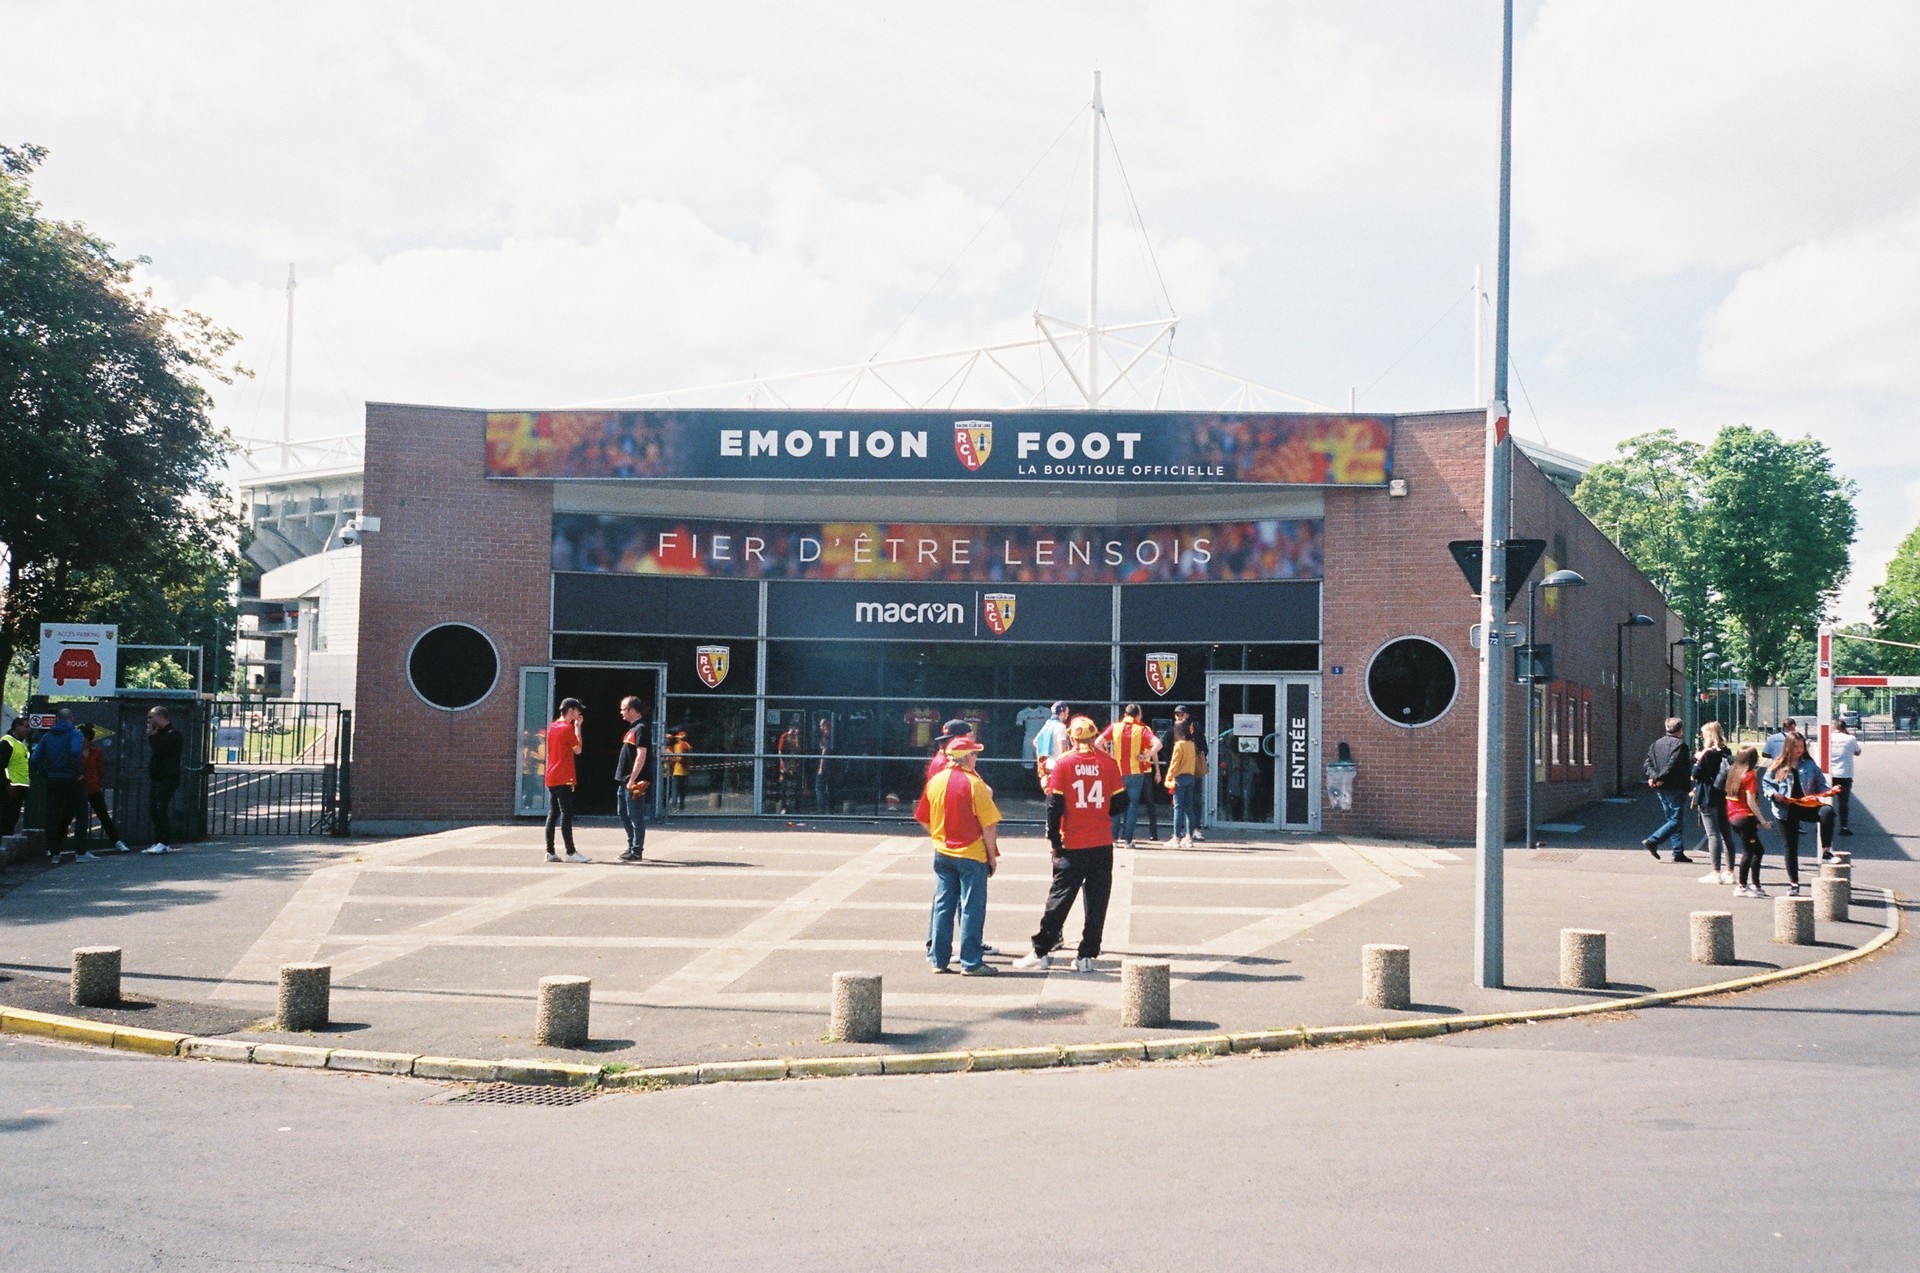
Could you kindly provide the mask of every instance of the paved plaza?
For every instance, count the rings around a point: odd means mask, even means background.
[[[1416,843],[1292,838],[1118,850],[1105,953],[1096,972],[1013,972],[1009,962],[1028,948],[1048,882],[1046,844],[1034,833],[1007,835],[986,923],[999,977],[934,976],[923,952],[932,882],[926,840],[902,824],[785,827],[752,823],[671,824],[651,830],[646,864],[615,864],[620,832],[609,826],[583,826],[579,840],[592,865],[546,864],[538,825],[481,825],[380,842],[209,842],[165,859],[134,857],[49,869],[0,898],[5,966],[19,974],[11,998],[19,1007],[30,978],[62,976],[73,946],[106,943],[125,947],[128,993],[161,1001],[146,1022],[266,1041],[280,964],[318,959],[334,967],[332,1046],[481,1057],[570,1055],[531,1042],[538,978],[563,973],[593,978],[593,1038],[586,1055],[642,1065],[875,1050],[823,1042],[834,971],[879,972],[885,983],[885,1049],[925,1051],[1119,1038],[1120,958],[1138,954],[1172,962],[1174,1034],[1390,1020],[1403,1015],[1358,1006],[1361,945],[1396,942],[1412,948],[1415,1014],[1475,1013],[1563,1005],[1600,994],[1557,988],[1559,929],[1598,928],[1610,933],[1610,994],[1675,989],[1827,957],[1873,938],[1884,916],[1864,887],[1851,923],[1823,925],[1813,948],[1772,944],[1772,906],[1696,880],[1702,868],[1653,862],[1629,837],[1648,809],[1600,805],[1564,848],[1507,852],[1508,989],[1483,991],[1472,984],[1474,873],[1469,850]],[[1688,912],[1732,909],[1741,966],[1714,969],[1689,962]],[[1873,862],[1860,861],[1858,883],[1874,884]]]

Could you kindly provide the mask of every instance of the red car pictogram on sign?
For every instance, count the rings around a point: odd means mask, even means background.
[[[94,652],[84,648],[67,648],[61,652],[54,666],[52,675],[55,686],[63,686],[70,681],[86,680],[90,687],[97,687],[103,675],[103,670]]]

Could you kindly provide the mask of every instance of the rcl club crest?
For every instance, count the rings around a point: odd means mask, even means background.
[[[726,679],[730,666],[730,647],[723,645],[701,645],[696,648],[696,671],[701,680],[708,688],[716,688]]]
[[[978,471],[986,462],[991,454],[993,427],[992,422],[983,420],[965,420],[954,423],[954,446],[956,454],[968,471]]]
[[[1171,691],[1177,679],[1178,669],[1178,654],[1174,652],[1151,652],[1145,655],[1145,676],[1150,687],[1157,696],[1164,696]]]
[[[1002,593],[988,593],[983,599],[983,615],[988,629],[996,636],[1005,635],[1015,623],[1016,599],[1014,594]]]

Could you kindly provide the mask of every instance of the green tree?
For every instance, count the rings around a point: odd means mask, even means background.
[[[236,338],[198,314],[165,311],[131,280],[142,259],[120,260],[109,245],[78,225],[47,219],[32,195],[28,178],[46,152],[0,147],[0,493],[0,547],[5,550],[4,609],[0,611],[0,669],[34,646],[41,621],[120,622],[123,643],[206,643],[212,649],[214,620],[232,625],[229,584],[238,571],[238,515],[220,477],[231,442],[211,423],[209,380],[227,380],[237,370],[220,364]]]
[[[1888,567],[1885,580],[1874,588],[1871,606],[1874,622],[1872,635],[1888,640],[1920,644],[1920,527],[1916,527],[1901,543]],[[1920,651],[1887,646],[1873,646],[1876,657],[1871,667],[1874,672],[1892,675],[1920,675]]]
[[[1706,519],[1699,537],[1699,564],[1727,619],[1722,629],[1749,685],[1765,684],[1784,670],[1791,634],[1811,632],[1828,611],[1848,573],[1851,547],[1857,528],[1853,482],[1836,474],[1824,445],[1811,438],[1786,440],[1767,430],[1741,425],[1724,428],[1701,456],[1698,470]]]
[[[1718,632],[1724,618],[1702,566],[1699,538],[1703,497],[1700,469],[1704,447],[1679,437],[1673,429],[1665,428],[1622,441],[1615,459],[1592,466],[1576,489],[1574,500],[1581,509],[1663,593],[1694,635]]]

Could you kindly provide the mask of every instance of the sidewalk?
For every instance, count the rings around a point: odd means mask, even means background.
[[[592,1058],[638,1065],[879,1051],[824,1042],[832,972],[857,969],[885,976],[886,1050],[922,1051],[1097,1041],[1119,1037],[1119,958],[1132,954],[1172,960],[1175,1028],[1137,1037],[1378,1021],[1408,1016],[1358,1007],[1361,944],[1387,941],[1411,946],[1416,1016],[1561,1006],[1603,995],[1556,988],[1560,928],[1607,930],[1612,997],[1692,986],[1827,957],[1879,933],[1882,909],[1862,899],[1848,924],[1822,924],[1815,948],[1772,945],[1772,906],[1696,880],[1707,867],[1655,863],[1637,844],[1653,807],[1595,805],[1578,833],[1547,836],[1552,849],[1506,853],[1507,990],[1472,985],[1475,876],[1469,848],[1393,842],[1286,839],[1119,851],[1106,946],[1098,973],[1015,973],[1007,965],[1028,948],[1047,883],[1047,850],[1039,838],[1009,837],[991,892],[987,931],[1000,977],[933,976],[922,953],[932,881],[924,839],[893,823],[829,830],[683,822],[650,830],[646,865],[617,865],[618,832],[593,826],[579,835],[592,866],[545,864],[537,825],[480,826],[386,842],[211,843],[165,858],[126,857],[50,870],[0,898],[0,969],[62,978],[74,945],[123,945],[128,994],[161,1001],[160,1010],[82,1013],[142,1026],[199,1014],[201,1033],[229,1031],[271,1015],[279,964],[318,958],[334,965],[332,1046],[475,1057],[577,1057],[532,1044],[535,984],[544,974],[594,978]],[[1706,968],[1689,962],[1688,912],[1733,910],[1740,967]],[[1857,884],[1907,887],[1905,854],[1876,828],[1846,842],[1857,851]],[[0,982],[0,1002],[29,1008],[34,982]],[[249,1028],[253,1041],[315,1041]],[[1769,861],[1768,887],[1780,878],[1777,850]]]

